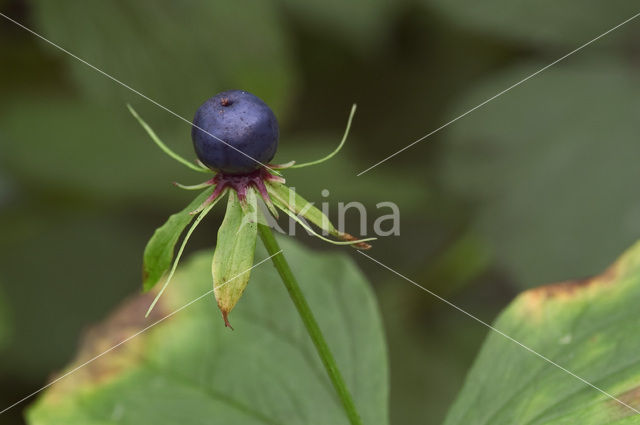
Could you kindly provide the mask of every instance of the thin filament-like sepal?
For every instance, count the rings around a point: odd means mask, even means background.
[[[356,104],[353,104],[351,109],[346,128],[341,141],[337,148],[332,152],[328,155],[318,160],[313,161],[305,163],[291,165],[289,168],[301,168],[313,165],[317,165],[330,159],[338,153],[342,148],[345,143],[349,133],[352,122],[356,109]]]
[[[213,179],[212,179],[205,182],[199,184],[191,185],[184,185],[177,182],[173,182],[174,185],[179,188],[186,190],[197,190],[205,188],[210,186],[214,184],[214,183]]]
[[[293,160],[286,163],[280,164],[268,164],[268,167],[271,169],[285,169],[290,168],[294,165],[296,161],[293,161]]]
[[[276,205],[284,212],[292,218],[306,230],[313,235],[326,242],[331,243],[335,245],[348,245],[358,247],[358,245],[363,246],[364,243],[378,239],[374,237],[372,238],[357,239],[345,241],[336,241],[325,237],[315,231],[294,212],[285,206],[276,201]]]
[[[224,183],[219,183],[214,190],[214,192],[195,210],[189,213],[192,215],[198,214],[206,208],[210,204],[217,202],[217,200],[223,196],[227,187]]]
[[[286,180],[282,177],[271,174],[270,173],[266,181],[273,182],[282,183],[282,184],[286,183]]]
[[[177,154],[164,144],[149,125],[143,120],[133,108],[130,104],[126,104],[128,108],[131,113],[138,121],[148,134],[156,145],[166,154],[175,160],[181,163],[191,169],[195,171],[207,173],[211,173],[212,170],[194,164]]]
[[[265,204],[271,213],[276,219],[279,218],[278,212],[272,201],[267,189],[262,179],[256,179],[255,186]]]
[[[161,289],[158,293],[154,299],[144,317],[148,317],[151,312],[162,295],[168,286],[177,268],[177,266],[182,255],[185,247],[191,235],[195,229],[202,220],[209,212],[217,202],[220,199],[218,198],[204,209],[199,215],[189,229],[183,240],[172,266],[172,267]]]

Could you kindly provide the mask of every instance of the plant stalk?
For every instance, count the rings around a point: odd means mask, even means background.
[[[314,344],[318,354],[342,403],[351,425],[362,425],[361,419],[332,354],[313,314],[283,254],[272,256],[272,261],[280,276]],[[280,248],[272,232],[271,228],[263,224],[258,224],[258,231],[265,247],[270,255],[278,253]]]

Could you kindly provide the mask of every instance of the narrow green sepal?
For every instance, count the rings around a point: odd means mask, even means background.
[[[204,182],[199,184],[191,185],[184,185],[177,182],[173,182],[174,185],[179,188],[185,190],[196,190],[203,189],[205,188],[213,185],[213,184],[210,179],[209,181]]]
[[[277,219],[279,218],[279,214],[278,211],[273,202],[269,196],[267,191],[266,196],[262,196],[262,200],[273,217]]]
[[[169,269],[173,260],[175,246],[181,234],[194,217],[190,213],[207,199],[213,192],[213,187],[204,191],[195,198],[189,205],[179,212],[171,215],[165,223],[156,230],[146,245],[143,257],[143,290],[146,292],[153,288],[156,284]]]
[[[296,192],[285,185],[277,182],[266,182],[266,187],[270,197],[275,204],[283,205],[281,209],[287,209],[299,216],[304,216],[307,220],[321,229],[326,233],[337,237],[340,233],[333,225],[330,221],[327,216]]]
[[[335,228],[326,215],[301,196],[295,191],[283,184],[275,182],[266,182],[267,190],[274,204],[297,222],[309,232],[323,240],[336,245],[349,245],[361,249],[369,249],[371,246],[365,242],[377,239],[373,238],[358,239],[346,233],[341,232]],[[310,222],[318,227],[326,233],[340,240],[336,241],[327,238],[316,232],[299,217],[303,217]]]
[[[305,167],[319,164],[324,162],[330,159],[337,154],[341,150],[345,143],[347,139],[356,109],[357,105],[353,103],[344,133],[340,143],[336,149],[332,152],[326,156],[320,159],[313,161],[305,163],[295,164],[295,163],[287,167],[292,169],[297,168],[301,168]]]
[[[281,206],[277,200],[276,204],[288,215],[292,218],[306,230],[313,235],[318,238],[329,243],[336,245],[359,245],[363,246],[367,242],[372,241],[378,239],[374,237],[362,239],[349,239],[341,241],[335,241],[325,237],[316,232],[316,231],[297,215],[293,212],[288,209],[283,205]],[[364,249],[368,249],[368,247]]]
[[[175,160],[181,163],[191,169],[195,171],[206,173],[214,172],[208,168],[202,167],[192,163],[176,153],[172,150],[165,144],[161,140],[154,131],[138,114],[130,104],[126,104],[130,112],[136,119],[148,134],[156,145],[166,154]]]
[[[280,170],[290,168],[297,162],[293,160],[286,163],[280,164],[269,164],[269,168],[273,170],[274,169]]]
[[[230,190],[225,217],[218,231],[217,242],[212,263],[212,271],[215,297],[224,319],[226,326],[231,327],[228,319],[228,315],[241,297],[248,283],[256,246],[258,217],[257,198],[255,190],[251,187],[246,190],[246,199],[241,204],[235,191]]]

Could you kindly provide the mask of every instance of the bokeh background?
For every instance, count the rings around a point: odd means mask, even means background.
[[[490,0],[480,3],[470,0],[231,1],[107,0],[0,0],[0,10],[188,119],[206,98],[223,89],[244,88],[270,103],[282,123],[278,162],[312,160],[334,148],[339,139],[352,102],[359,106],[348,145],[339,156],[322,166],[287,172],[288,181],[311,200],[337,202],[360,201],[369,207],[370,226],[379,213],[375,203],[392,200],[401,208],[401,235],[378,241],[370,254],[488,322],[521,290],[544,283],[582,277],[599,272],[640,236],[640,77],[640,20],[626,25],[361,177],[356,174],[635,14],[638,6],[629,1],[561,2]],[[2,18],[0,35],[0,409],[40,387],[71,358],[83,329],[105,317],[123,298],[140,290],[141,253],[152,231],[193,196],[171,186],[172,180],[193,184],[200,178],[162,155],[128,113],[124,104],[131,103],[173,149],[192,158],[189,126]],[[376,289],[386,328],[391,364],[391,419],[393,424],[438,424],[442,420],[488,330],[370,262],[354,255]],[[195,235],[188,252],[213,245],[221,209]],[[24,404],[1,416],[0,423],[21,424]],[[340,249],[319,244],[299,231],[300,239],[320,249]]]

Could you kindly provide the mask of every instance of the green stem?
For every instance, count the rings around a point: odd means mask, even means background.
[[[280,276],[315,346],[321,360],[342,403],[351,424],[356,425],[363,425],[352,398],[347,388],[333,356],[306,300],[283,254],[275,255],[281,250],[271,230],[267,225],[259,224],[258,229],[261,239],[269,254],[273,256],[272,261]]]

